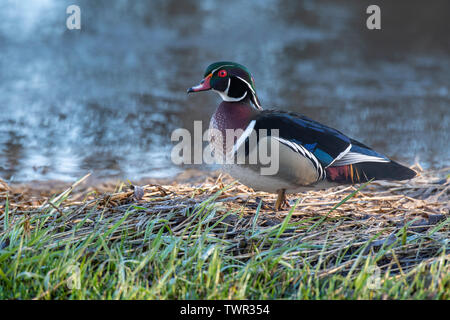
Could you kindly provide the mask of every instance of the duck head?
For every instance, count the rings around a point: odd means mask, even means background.
[[[218,93],[224,101],[231,102],[239,102],[247,100],[250,100],[256,109],[262,109],[262,108],[256,94],[253,78],[245,66],[232,62],[225,61],[223,62],[217,62],[208,66],[204,74],[204,78],[199,85],[192,87],[187,90],[188,93],[212,90]]]

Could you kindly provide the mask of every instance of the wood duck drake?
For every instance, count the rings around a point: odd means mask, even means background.
[[[297,113],[273,110],[263,110],[257,96],[253,78],[247,68],[235,62],[216,62],[207,67],[203,79],[199,85],[189,88],[187,93],[212,90],[218,93],[223,100],[211,118],[210,128],[222,134],[223,139],[217,139],[217,134],[210,134],[210,143],[224,154],[236,153],[239,148],[251,149],[249,142],[252,131],[256,132],[256,146],[259,147],[263,144],[269,144],[276,147],[279,153],[279,166],[277,172],[271,175],[262,175],[260,170],[263,164],[227,164],[223,166],[224,170],[242,183],[254,189],[279,194],[274,208],[279,211],[286,200],[285,193],[295,193],[317,188],[321,189],[343,184],[353,184],[375,180],[403,180],[415,177],[415,172],[336,130]],[[229,138],[226,134],[227,129],[240,130],[241,134]],[[245,150],[245,157],[249,158],[255,150]],[[263,136],[257,133],[266,128],[267,135]],[[277,129],[277,135],[271,134]]]

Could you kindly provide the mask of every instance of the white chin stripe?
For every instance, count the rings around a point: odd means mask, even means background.
[[[247,90],[242,97],[236,98],[231,97],[227,95],[228,87],[226,91],[227,92],[223,92],[216,90],[212,90],[216,92],[221,96],[222,100],[229,102],[235,102],[243,100],[246,96],[247,94]]]
[[[244,95],[238,98],[230,97],[228,94],[230,87],[231,83],[231,79],[229,77],[228,79],[228,83],[227,87],[224,92],[212,89],[214,91],[218,93],[221,97],[223,101],[230,102],[237,102],[243,100],[247,95],[248,91],[245,92]],[[245,84],[248,88],[250,91],[251,96],[252,95],[251,99],[254,104],[254,108],[261,110],[264,109],[260,106],[256,97],[256,93],[255,92],[249,83],[244,79],[238,76],[235,76],[236,78],[245,83]]]

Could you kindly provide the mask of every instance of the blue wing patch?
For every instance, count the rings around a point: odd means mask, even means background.
[[[313,152],[317,145],[317,143],[312,143],[314,144],[304,144],[304,146],[308,151]]]
[[[334,159],[333,157],[323,150],[317,147],[317,143],[307,144],[303,144],[297,139],[293,140],[298,144],[302,145],[309,151],[319,160],[321,164],[325,166],[325,167],[329,165]]]
[[[329,155],[329,154],[322,150],[317,148],[313,153],[325,167],[329,165],[334,159],[334,158]]]
[[[306,150],[315,156],[322,166],[326,167],[332,163],[334,159],[347,149],[351,143],[349,138],[337,130],[326,126],[308,118],[296,113],[271,110],[263,110],[255,119],[256,121],[255,130],[258,135],[258,129],[278,129],[280,138],[300,145]]]

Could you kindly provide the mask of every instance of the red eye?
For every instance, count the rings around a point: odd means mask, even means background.
[[[226,77],[227,75],[227,71],[225,70],[221,70],[218,72],[218,76],[221,77]]]

